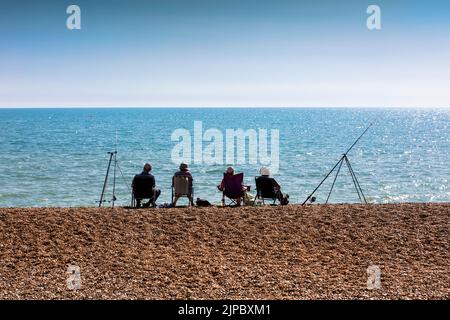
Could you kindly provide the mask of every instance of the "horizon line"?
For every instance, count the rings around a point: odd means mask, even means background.
[[[6,110],[10,109],[450,109],[450,106],[97,106],[94,105],[90,106],[0,106],[0,109]]]

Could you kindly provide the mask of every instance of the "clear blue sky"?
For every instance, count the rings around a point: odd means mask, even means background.
[[[142,1],[134,0],[80,0],[0,1],[0,107],[138,106],[189,106],[256,107],[261,106],[300,107],[381,106],[404,107],[450,107],[450,0],[382,0],[303,1],[273,0],[179,0]],[[382,15],[382,31],[369,31],[366,27],[366,7],[371,4],[380,5]],[[82,30],[69,31],[66,27],[66,7],[71,4],[79,4],[82,12]]]

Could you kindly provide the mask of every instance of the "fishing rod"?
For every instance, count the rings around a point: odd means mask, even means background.
[[[110,154],[109,160],[105,177],[104,181],[100,198],[99,202],[99,206],[100,208],[105,200],[103,200],[105,192],[108,179],[110,169],[112,160],[113,160],[114,154],[114,152],[108,152],[109,156]]]
[[[113,181],[113,185],[112,204],[112,208],[114,208],[115,202],[117,199],[115,195],[116,179],[116,172],[118,164],[117,163],[117,130],[116,128],[115,137],[115,143],[114,158],[114,162]]]
[[[369,125],[347,150],[340,159],[330,171],[326,175],[320,183],[306,199],[301,205],[305,205],[307,202],[322,185],[333,172],[337,167],[338,169],[336,175],[334,179],[326,201],[327,204],[342,166],[345,162],[348,168],[357,192],[359,198],[361,202],[365,202],[367,205],[367,201],[365,197],[361,187],[347,156],[347,155],[359,141],[367,132],[373,125],[377,120],[373,120]]]
[[[369,124],[369,125],[364,131],[356,140],[344,154],[348,154],[351,150],[365,134],[372,126],[375,122],[374,120],[373,122]]]

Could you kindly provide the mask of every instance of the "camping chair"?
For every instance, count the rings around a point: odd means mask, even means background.
[[[233,175],[229,175],[224,173],[223,179],[224,183],[224,187],[222,191],[222,205],[225,206],[225,197],[229,198],[230,201],[229,206],[235,204],[237,205],[236,198],[244,198],[244,191],[242,191],[242,186],[244,177],[243,173]]]
[[[263,206],[265,203],[264,199],[270,199],[273,201],[272,205],[275,205],[276,202],[278,198],[277,199],[277,194],[275,190],[273,180],[272,178],[256,177],[255,176],[256,191],[256,195],[254,200],[254,204],[255,203],[257,199],[262,200]]]
[[[134,209],[137,205],[137,200],[149,199],[151,203],[154,198],[154,188],[153,184],[154,180],[149,176],[143,175],[137,175],[134,179],[134,183],[132,192],[132,196],[131,205]]]
[[[189,200],[189,206],[191,205],[191,201],[193,198],[193,187],[187,176],[173,176],[172,189],[172,194],[171,201],[173,206],[175,198],[176,197],[187,197]]]

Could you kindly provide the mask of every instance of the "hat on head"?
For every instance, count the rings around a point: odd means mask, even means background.
[[[188,164],[184,163],[181,163],[179,168],[181,169],[179,170],[188,170]]]
[[[269,176],[270,174],[270,170],[266,167],[261,167],[260,172],[261,175],[265,176]]]
[[[234,172],[234,168],[232,167],[228,167],[226,171],[226,173],[231,174],[235,173]]]

